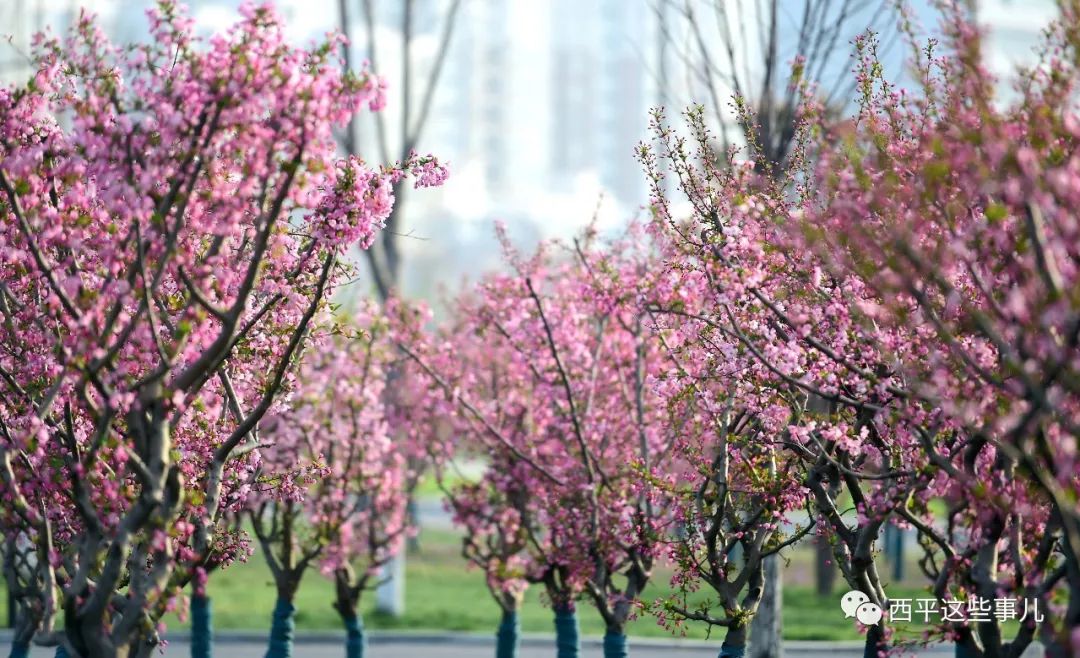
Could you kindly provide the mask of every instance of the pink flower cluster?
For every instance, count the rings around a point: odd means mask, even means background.
[[[327,183],[327,192],[309,219],[313,238],[335,250],[358,242],[363,249],[370,246],[378,229],[383,227],[392,209],[394,201],[391,176],[369,168],[361,159],[355,156],[338,161]]]

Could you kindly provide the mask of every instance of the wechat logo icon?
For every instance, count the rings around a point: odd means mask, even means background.
[[[852,589],[841,598],[840,606],[846,618],[854,618],[861,623],[868,626],[876,625],[883,618],[883,612],[880,606],[869,601],[869,597],[865,593]]]

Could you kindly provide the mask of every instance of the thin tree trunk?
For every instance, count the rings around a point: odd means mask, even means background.
[[[336,595],[334,605],[340,616],[346,631],[345,653],[347,658],[362,658],[366,652],[366,639],[359,605],[360,595],[362,595],[365,578],[361,578],[360,582],[354,584],[353,570],[347,565],[336,570],[334,576]]]
[[[904,579],[904,538],[903,531],[892,523],[885,527],[885,542],[889,558],[892,574],[892,579],[895,585]]]
[[[395,617],[399,617],[405,613],[405,575],[406,557],[404,553],[399,552],[382,567],[382,575],[385,580],[376,588],[376,596],[375,607],[378,612]]]
[[[884,641],[884,633],[882,625],[879,624],[868,628],[864,646],[864,658],[880,658],[881,653],[887,651],[887,646]]]
[[[383,580],[375,589],[375,610],[379,613],[393,617],[398,618],[405,614],[406,607],[405,600],[406,578],[407,551],[400,551],[381,567]],[[384,396],[391,396],[397,382],[401,376],[400,369],[392,367],[388,373]],[[415,529],[419,534],[419,525]],[[394,286],[397,280],[395,274]]]
[[[504,609],[502,613],[502,619],[496,635],[496,658],[517,658],[520,644],[520,622],[517,611]]]
[[[295,626],[295,608],[291,601],[278,597],[273,613],[269,645],[265,658],[292,658],[293,643]]]
[[[346,630],[346,658],[363,658],[366,651],[366,638],[364,632],[362,618],[357,614],[343,619]]]
[[[782,631],[782,576],[778,555],[774,554],[765,558],[763,562],[764,577],[762,598],[759,604],[758,610],[751,623],[750,636],[750,658],[782,658],[783,654],[781,637]]]
[[[826,535],[820,535],[815,538],[815,578],[816,590],[819,597],[828,597],[833,595],[837,576],[837,571],[834,559],[833,550]]]
[[[421,549],[420,536],[419,508],[415,495],[410,494],[407,504],[406,513],[411,527],[414,528],[414,532],[408,535],[407,540],[407,552],[410,554],[419,554]]]
[[[627,638],[624,631],[625,630],[608,628],[603,639],[603,652],[604,658],[627,658],[628,654]]]
[[[975,643],[973,632],[969,627],[961,630],[957,638],[954,643],[954,658],[981,658],[981,653]]]
[[[555,618],[557,658],[579,658],[580,648],[579,625],[573,605],[560,605],[555,607]]]
[[[9,598],[9,615],[10,627],[13,631],[10,658],[26,658],[29,654],[33,637],[35,633],[36,624],[28,608],[19,606],[18,600]]]
[[[191,658],[212,658],[213,650],[212,602],[208,596],[197,594],[191,596]]]

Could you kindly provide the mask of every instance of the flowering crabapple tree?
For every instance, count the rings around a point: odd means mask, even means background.
[[[676,567],[672,595],[657,602],[655,609],[662,623],[677,626],[691,620],[726,629],[722,656],[739,656],[745,651],[748,631],[765,593],[765,559],[800,541],[814,526],[804,464],[786,448],[786,427],[794,410],[805,404],[806,393],[772,382],[769,370],[724,329],[731,319],[717,299],[716,280],[699,270],[701,255],[686,252],[687,243],[672,237],[684,237],[693,225],[667,226],[661,223],[655,240],[666,268],[645,307],[664,331],[662,342],[670,367],[658,381],[677,434],[676,459],[666,474],[651,483],[669,496],[680,525],[670,539],[670,556]],[[681,154],[686,142],[674,137],[657,114],[654,124],[666,157],[683,184],[698,174]],[[641,153],[654,182],[654,190],[663,189],[662,174],[651,151]],[[700,131],[699,153],[705,155],[709,150],[700,114],[690,114],[691,125]],[[689,605],[689,595],[707,585],[718,598],[699,597],[696,605]],[[731,185],[743,185],[748,181],[717,170],[712,174]],[[796,524],[793,514],[805,509],[805,522]],[[657,195],[659,212],[664,212],[663,199]]]
[[[647,283],[648,259],[639,228],[603,250],[591,233],[571,246],[547,245],[525,260],[506,247],[512,273],[490,275],[457,303],[453,335],[460,341],[473,341],[473,347],[442,349],[443,356],[480,358],[479,367],[466,367],[420,356],[436,385],[449,393],[470,442],[487,450],[488,470],[480,482],[463,485],[450,497],[456,517],[484,540],[484,550],[465,549],[491,571],[492,588],[513,595],[523,580],[543,583],[558,614],[557,629],[563,625],[575,599],[586,596],[594,603],[606,624],[605,655],[621,656],[626,654],[625,626],[640,605],[639,596],[651,577],[666,518],[665,510],[642,484],[642,471],[662,469],[671,455],[665,410],[650,384],[655,368],[663,364],[652,333],[639,310],[638,298]],[[516,557],[522,543],[527,557]]]
[[[544,569],[531,561],[536,551],[530,551],[529,538],[542,536],[528,503],[529,495],[524,481],[507,481],[527,466],[507,452],[491,451],[487,457],[490,461],[481,477],[477,480],[467,479],[452,470],[454,462],[436,462],[435,475],[455,523],[465,529],[462,546],[462,557],[483,571],[488,589],[501,611],[501,620],[496,636],[496,658],[513,658],[517,655],[520,632],[518,614],[532,574],[544,573],[548,595],[560,599],[563,570],[557,565]],[[463,450],[457,454],[463,457],[469,455],[469,451]],[[560,637],[560,645],[568,642],[567,638]]]
[[[935,57],[933,43],[920,61],[922,88],[912,95],[882,80],[872,39],[860,39],[856,79],[862,95],[857,118],[840,132],[824,124],[813,101],[804,106],[803,173],[770,194],[751,180],[733,184],[703,168],[684,167],[679,182],[691,202],[693,219],[688,225],[671,220],[670,206],[658,203],[661,224],[685,250],[684,270],[705,276],[715,292],[716,310],[707,316],[716,334],[725,335],[767,368],[773,386],[783,381],[828,404],[828,414],[791,416],[789,449],[811,464],[806,481],[848,582],[881,606],[885,599],[870,551],[881,523],[896,515],[918,530],[936,595],[1037,599],[1051,609],[1061,582],[1069,583],[1064,614],[1038,628],[1027,619],[1014,639],[1003,639],[1000,625],[968,617],[943,629],[967,655],[1019,656],[1039,629],[1054,652],[1076,644],[1069,524],[1075,513],[1075,437],[1067,369],[1077,356],[1071,302],[1058,286],[1075,268],[1073,221],[1068,211],[1072,106],[1064,101],[1075,83],[1075,35],[1067,17],[1050,35],[1042,66],[1022,79],[1015,103],[999,104],[979,57],[977,29],[958,9],[945,28],[949,54]],[[856,524],[847,524],[824,485],[842,486],[855,502]],[[680,143],[669,136],[667,151],[675,162],[688,162]],[[880,626],[867,633],[870,651],[886,630]],[[932,513],[934,500],[946,502],[945,519]]]
[[[364,652],[363,630],[358,608],[361,596],[379,570],[401,547],[407,531],[406,504],[420,474],[410,468],[409,450],[416,444],[395,438],[385,394],[386,374],[400,357],[389,338],[389,323],[370,307],[354,323],[336,328],[308,351],[301,365],[289,408],[264,420],[264,436],[273,444],[264,451],[266,499],[251,512],[252,524],[277,586],[278,601],[274,616],[270,655],[287,655],[279,645],[288,642],[295,594],[306,569],[314,563],[335,582],[335,606],[347,630],[347,656],[359,658]]]
[[[26,85],[0,90],[0,490],[5,537],[36,552],[21,580],[24,619],[31,618],[36,643],[64,646],[73,657],[146,656],[157,642],[157,621],[201,565],[231,559],[213,550],[235,550],[241,542],[215,540],[225,512],[241,508],[260,466],[258,424],[275,404],[316,316],[341,273],[338,256],[351,244],[367,245],[392,205],[389,185],[409,171],[425,184],[445,175],[431,157],[373,170],[357,158],[336,160],[332,131],[365,104],[375,109],[383,102],[373,77],[343,73],[334,60],[335,40],[304,50],[286,45],[280,19],[270,7],[245,4],[235,27],[204,42],[193,35],[191,20],[165,0],[150,12],[151,42],[122,48],[110,44],[85,14],[65,40],[37,38],[36,73]]]
[[[896,334],[881,336],[854,321],[849,307],[861,291],[848,281],[821,276],[824,269],[786,228],[785,219],[800,210],[808,182],[801,169],[808,160],[805,130],[791,155],[791,174],[762,177],[749,162],[739,162],[737,149],[716,155],[699,107],[688,113],[689,138],[675,134],[657,112],[653,124],[659,150],[642,145],[640,155],[652,182],[658,239],[680,298],[658,299],[652,310],[670,321],[674,334],[670,347],[678,365],[672,389],[677,396],[693,392],[693,405],[682,415],[702,414],[715,425],[707,446],[686,446],[687,455],[701,454],[723,480],[724,457],[748,464],[744,505],[784,514],[809,504],[811,520],[785,539],[777,523],[750,517],[716,518],[715,537],[703,531],[704,544],[684,548],[684,557],[701,554],[714,570],[723,615],[668,607],[677,616],[727,626],[725,654],[738,656],[744,649],[746,623],[751,619],[758,595],[751,586],[736,607],[730,597],[749,585],[762,549],[779,549],[806,532],[812,522],[822,523],[832,541],[836,560],[849,584],[885,610],[888,602],[876,564],[874,544],[885,522],[913,495],[926,489],[929,471],[899,383],[877,345],[880,339],[903,345]],[[758,549],[743,554],[743,574],[737,576],[715,543],[724,528],[726,541],[748,539],[738,527],[750,519]],[[708,515],[739,507],[727,494],[738,471],[728,471],[729,483],[717,483],[717,504],[706,507]],[[689,218],[677,218],[664,181],[672,173],[688,204]],[[883,621],[867,629],[867,654],[875,654],[887,637]],[[846,512],[837,502],[841,492],[852,498],[854,515]],[[691,556],[688,573],[692,584],[695,564]],[[753,156],[757,148],[752,142],[746,149]],[[739,445],[752,436],[752,447]]]
[[[666,400],[657,393],[656,381],[670,365],[661,347],[662,330],[642,312],[642,301],[654,295],[655,253],[643,226],[633,223],[621,237],[604,246],[589,232],[574,244],[572,266],[579,272],[576,291],[552,290],[553,301],[575,294],[586,301],[591,315],[578,331],[592,337],[590,358],[578,375],[587,385],[578,390],[564,384],[569,411],[580,416],[574,427],[582,436],[581,443],[590,447],[598,484],[598,500],[589,502],[598,509],[598,523],[577,531],[575,541],[595,566],[586,581],[586,591],[608,627],[604,642],[606,656],[626,656],[626,624],[643,607],[640,599],[672,528],[671,495],[646,485],[649,480],[667,475],[678,452],[676,440],[680,428],[669,423]],[[538,299],[536,309],[545,328],[548,346],[555,363],[573,358],[569,337],[560,340]],[[574,309],[568,309],[570,319],[577,320]]]
[[[539,510],[532,490],[538,465],[526,442],[530,427],[528,415],[515,405],[489,404],[483,412],[480,405],[489,400],[501,400],[501,392],[509,390],[503,352],[492,352],[483,341],[465,331],[458,321],[469,316],[460,313],[435,336],[419,336],[403,347],[428,374],[427,389],[434,418],[441,418],[428,444],[434,476],[455,523],[463,528],[462,556],[484,572],[486,584],[502,615],[497,632],[496,657],[513,658],[518,654],[520,635],[519,611],[529,584],[542,584],[546,598],[555,610],[556,642],[560,658],[577,657],[581,648],[574,601],[581,596],[581,583],[572,579],[560,537],[546,531],[544,514]],[[464,472],[459,464],[481,459],[486,466],[478,477]],[[459,310],[467,296],[458,299]]]
[[[814,526],[814,516],[804,483],[805,467],[784,448],[784,431],[775,424],[774,405],[790,408],[782,393],[761,394],[768,389],[752,374],[759,367],[694,318],[695,297],[706,289],[689,287],[690,282],[678,276],[669,301],[652,296],[647,309],[666,330],[663,345],[669,357],[670,370],[661,377],[658,387],[668,402],[672,425],[676,429],[675,458],[670,467],[651,482],[669,501],[678,523],[676,532],[670,533],[668,555],[675,568],[673,593],[653,607],[661,622],[675,626],[689,620],[725,628],[724,656],[740,655],[746,646],[748,627],[765,595],[765,559],[800,541]],[[688,596],[705,586],[713,590],[717,599],[701,598],[691,607]],[[793,515],[802,509],[808,521],[798,524]]]
[[[423,372],[432,430],[427,445],[435,477],[455,523],[464,528],[462,556],[484,572],[487,586],[503,615],[497,633],[496,655],[500,658],[512,658],[517,655],[520,632],[518,613],[526,590],[530,583],[542,583],[548,601],[555,610],[556,641],[560,658],[577,657],[580,647],[574,601],[581,596],[581,583],[572,579],[560,538],[546,531],[545,518],[533,491],[538,476],[554,483],[532,446],[529,399],[503,398],[512,384],[505,351],[494,351],[479,337],[470,333],[469,294],[460,295],[450,324],[435,332],[417,333],[402,342],[401,349],[411,357]],[[485,461],[485,469],[478,477],[463,473],[458,464],[471,458]]]
[[[897,353],[897,366],[911,382],[911,394],[936,409],[969,437],[962,463],[955,460],[950,475],[963,483],[987,542],[974,556],[970,586],[986,597],[995,590],[1015,596],[1038,596],[1046,606],[1056,579],[1066,584],[1065,607],[1044,625],[1044,640],[1053,651],[1066,652],[1080,646],[1080,532],[1078,445],[1080,306],[1077,297],[1080,257],[1075,208],[1080,128],[1074,100],[1080,42],[1075,4],[1063,3],[1061,20],[1050,28],[1037,66],[1018,72],[1010,93],[1002,100],[981,56],[979,28],[958,8],[944,27],[946,54],[928,48],[919,62],[922,86],[914,96],[900,91],[864,65],[861,77],[862,98],[856,135],[842,148],[824,148],[819,171],[824,171],[819,212],[804,219],[834,273],[858,279],[883,301],[862,311],[863,320],[884,327],[915,326],[932,337],[918,353]],[[1010,646],[991,627],[984,637],[981,626],[973,651],[1005,656],[1021,652],[1029,627]],[[927,533],[942,552],[972,553],[947,535]],[[949,455],[934,449],[935,462]],[[988,480],[986,467],[1000,473]]]

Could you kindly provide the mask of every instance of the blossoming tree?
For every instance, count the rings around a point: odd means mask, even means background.
[[[764,551],[772,553],[800,537],[814,520],[827,524],[837,562],[850,585],[884,608],[887,599],[875,565],[874,541],[894,510],[914,488],[917,468],[902,463],[918,443],[905,425],[895,423],[888,370],[864,329],[851,321],[847,296],[857,291],[820,275],[823,267],[806,258],[782,220],[799,208],[798,166],[806,159],[805,132],[792,156],[793,175],[762,177],[751,164],[737,161],[738,152],[714,153],[699,109],[687,113],[690,138],[674,134],[659,113],[653,119],[659,150],[642,145],[640,155],[653,182],[656,229],[678,296],[658,300],[651,307],[676,327],[670,347],[676,364],[673,388],[677,396],[691,395],[690,402],[681,402],[694,430],[712,424],[704,444],[685,446],[686,457],[701,460],[708,483],[719,482],[705,510],[718,513],[712,531],[687,535],[704,543],[682,547],[693,587],[696,554],[705,556],[718,592],[717,614],[667,607],[681,617],[727,627],[726,653],[738,656],[745,648],[745,628],[756,610],[758,587],[748,587]],[[672,174],[689,203],[689,218],[677,218],[663,180]],[[715,540],[738,543],[752,537],[754,545],[737,570]],[[794,523],[790,513],[806,507],[809,514],[790,538],[780,528]],[[836,500],[842,491],[853,499],[858,515],[845,515]],[[868,649],[883,641],[885,626],[877,623],[867,636]],[[743,483],[742,512],[724,476]],[[684,473],[692,480],[700,475],[693,467]],[[755,520],[765,510],[777,517]],[[724,472],[734,464],[744,469]]]
[[[356,158],[336,160],[332,130],[365,104],[376,110],[383,101],[370,77],[342,74],[334,59],[334,40],[306,51],[286,45],[280,19],[268,6],[243,5],[241,22],[206,42],[194,37],[190,20],[167,0],[150,13],[152,41],[127,48],[112,46],[85,15],[65,41],[39,38],[36,75],[24,86],[0,90],[0,475],[7,537],[35,549],[32,574],[23,580],[25,608],[35,620],[37,642],[64,646],[73,655],[99,657],[146,655],[156,642],[156,621],[212,550],[224,512],[242,505],[258,469],[259,423],[272,408],[339,273],[339,255],[351,244],[367,245],[390,209],[389,183],[411,170],[426,184],[443,175],[434,160],[420,157],[387,169],[372,169]]]
[[[1041,600],[1046,611],[1058,579],[1067,585],[1066,605],[1041,629],[1050,648],[1080,647],[1080,516],[1075,502],[1078,490],[1076,370],[1080,324],[1076,293],[1080,261],[1075,210],[1078,122],[1073,96],[1078,80],[1076,6],[1065,3],[1060,21],[1048,30],[1038,66],[1019,71],[1010,94],[1000,97],[997,79],[986,70],[978,27],[960,9],[952,9],[944,26],[944,55],[929,47],[919,62],[921,87],[912,95],[885,81],[871,59],[860,67],[861,98],[857,132],[839,148],[823,148],[818,172],[834,172],[821,178],[821,209],[803,223],[834,274],[860,280],[881,302],[860,309],[860,319],[886,328],[909,327],[929,337],[917,352],[891,349],[912,397],[941,412],[946,422],[966,435],[961,457],[927,445],[928,454],[947,471],[979,515],[966,521],[975,536],[986,536],[983,546],[959,547],[959,562],[973,562],[964,586],[985,599],[996,593]],[[1016,639],[1007,643],[992,625],[971,624],[978,636],[964,631],[974,654],[1017,655],[1035,631],[1027,624]],[[958,549],[949,533],[927,529],[924,534],[942,552]]]
[[[862,99],[856,119],[839,130],[825,121],[811,98],[803,107],[802,136],[793,158],[795,174],[776,187],[756,178],[730,154],[719,168],[698,118],[691,114],[692,145],[658,125],[661,147],[690,205],[687,222],[675,217],[654,154],[642,152],[654,182],[659,227],[681,251],[671,259],[691,282],[704,281],[708,303],[691,314],[705,351],[747,359],[748,372],[731,380],[755,387],[735,400],[741,406],[756,405],[761,392],[789,394],[772,419],[782,446],[807,469],[804,483],[848,583],[886,611],[888,600],[872,553],[879,531],[891,519],[918,529],[938,595],[1054,599],[1055,582],[1069,577],[1070,490],[1074,490],[1068,387],[1057,380],[1076,354],[1067,303],[1052,291],[1075,263],[1066,222],[1051,230],[1048,213],[1066,219],[1062,171],[1040,167],[1067,161],[1071,106],[1061,101],[1077,79],[1066,53],[1075,52],[1075,35],[1067,26],[1052,30],[1045,70],[1032,73],[1018,91],[1020,101],[1000,110],[979,56],[977,31],[958,9],[946,29],[948,55],[922,59],[919,92],[904,93],[883,81],[872,38],[860,39],[856,76]],[[1002,637],[1000,625],[968,618],[943,630],[974,656],[1021,654],[1037,630],[1029,619],[1011,641]],[[1042,626],[1053,645],[1066,646],[1074,621],[1067,606],[1060,623]],[[876,652],[888,634],[888,615],[867,631],[867,651]],[[854,501],[854,517],[842,513],[835,495],[842,491]],[[1037,305],[1038,329],[1017,309]],[[944,520],[930,510],[935,499],[948,503]]]
[[[388,324],[369,308],[353,326],[338,327],[339,335],[326,336],[305,356],[288,409],[264,420],[264,435],[272,445],[264,450],[266,499],[251,513],[252,523],[277,586],[278,600],[274,615],[269,656],[288,655],[295,595],[307,567],[315,565],[334,581],[336,597],[334,604],[347,630],[347,656],[360,658],[364,651],[363,627],[358,608],[360,597],[379,570],[402,546],[407,531],[406,504],[418,478],[408,451],[416,445],[394,434],[385,390],[386,374],[398,357],[388,336]]]
[[[546,245],[526,260],[504,244],[513,273],[488,276],[457,302],[453,327],[441,351],[417,355],[435,386],[446,393],[458,418],[456,429],[481,451],[488,464],[483,478],[450,491],[453,512],[469,531],[484,538],[479,549],[466,541],[466,554],[485,568],[506,614],[512,613],[512,600],[523,582],[543,583],[555,611],[561,656],[576,655],[576,620],[572,617],[574,601],[585,596],[595,604],[606,624],[605,655],[626,655],[625,625],[635,613],[657,557],[667,515],[643,484],[643,473],[662,468],[671,455],[665,411],[650,382],[660,362],[658,346],[636,302],[647,283],[648,253],[638,229],[606,251],[592,235],[570,245]]]

